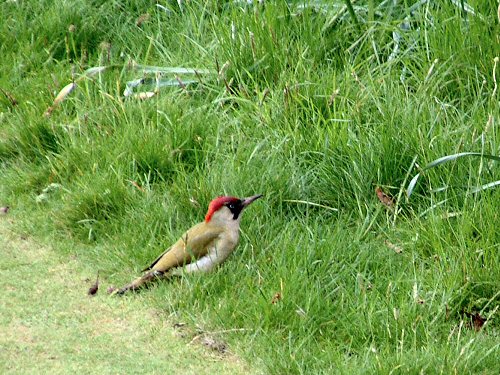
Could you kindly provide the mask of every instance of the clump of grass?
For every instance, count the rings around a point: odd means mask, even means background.
[[[79,257],[120,283],[128,281],[190,226],[203,219],[208,201],[220,194],[244,196],[261,192],[266,196],[243,215],[241,246],[224,266],[211,275],[188,277],[150,289],[154,305],[212,331],[225,331],[232,346],[252,361],[264,363],[269,373],[385,373],[393,371],[490,372],[498,355],[498,293],[500,276],[498,244],[498,188],[485,185],[498,180],[498,163],[464,158],[435,168],[431,163],[409,201],[404,193],[422,162],[473,151],[497,159],[498,92],[494,93],[494,45],[483,40],[494,32],[486,7],[474,10],[485,17],[463,15],[455,4],[372,2],[367,6],[353,2],[351,12],[341,3],[288,4],[204,3],[194,1],[166,4],[164,8],[133,4],[96,6],[80,3],[82,14],[90,14],[91,33],[100,29],[106,50],[96,48],[81,35],[66,54],[60,20],[40,31],[51,41],[45,50],[24,30],[18,29],[21,49],[0,42],[0,52],[13,60],[0,66],[0,87],[15,95],[18,105],[1,100],[2,126],[0,198],[36,217],[38,233],[68,237],[87,246]],[[132,59],[143,65],[217,70],[217,78],[196,77],[198,85],[162,86],[153,97],[143,101],[123,95],[129,81],[138,78],[125,69],[112,69],[83,82],[47,117],[41,116],[67,82],[72,82],[72,66],[77,63],[79,71],[102,65],[123,67]],[[40,13],[39,5],[1,5],[10,17],[19,17],[27,25],[49,22],[65,5],[47,4],[39,19],[29,18],[27,8]],[[380,185],[396,202],[391,208],[381,204],[373,190]],[[471,327],[464,312],[488,319],[479,333]],[[35,198],[54,182],[62,187],[41,202]],[[29,70],[18,64],[33,55]],[[134,21],[145,12],[151,15],[138,25]],[[463,194],[473,187],[486,187],[474,194]],[[3,25],[1,35],[9,35],[9,28]]]

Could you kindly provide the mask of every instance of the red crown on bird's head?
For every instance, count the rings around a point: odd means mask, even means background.
[[[205,222],[209,222],[212,218],[213,214],[226,204],[231,202],[235,202],[239,201],[239,198],[228,196],[221,196],[212,200],[209,205],[207,213],[205,217]]]

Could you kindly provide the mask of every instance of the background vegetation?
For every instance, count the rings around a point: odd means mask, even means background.
[[[100,271],[106,282],[118,285],[129,281],[192,224],[202,220],[210,198],[223,194],[242,196],[264,193],[265,197],[244,213],[241,245],[228,262],[211,276],[192,276],[153,288],[148,302],[175,316],[214,330],[224,330],[232,347],[251,362],[265,365],[269,373],[471,373],[498,373],[500,282],[500,191],[493,186],[500,178],[499,162],[493,158],[463,157],[424,171],[409,199],[405,193],[410,179],[429,162],[454,153],[473,152],[495,156],[499,154],[499,25],[496,13],[497,1],[370,1],[361,3],[335,2],[141,1],[45,1],[9,1],[1,4],[0,47],[0,204],[9,204],[30,231],[55,243],[64,240],[79,245],[71,253]],[[395,199],[382,203],[375,192],[376,186]],[[55,101],[60,89],[74,81],[78,84]],[[179,70],[170,73],[158,67],[193,68],[197,73]],[[101,72],[86,70],[98,66],[107,67]]]

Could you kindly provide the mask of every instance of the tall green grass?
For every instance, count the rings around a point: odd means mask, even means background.
[[[148,290],[167,314],[176,314],[208,330],[228,330],[225,339],[251,361],[262,362],[270,373],[498,373],[500,282],[498,188],[468,194],[471,188],[499,180],[499,164],[483,158],[460,159],[424,171],[409,200],[405,193],[411,178],[430,162],[444,156],[467,151],[498,156],[499,93],[494,93],[493,61],[498,54],[496,1],[471,2],[477,15],[465,14],[453,3],[375,2],[353,5],[357,23],[344,5],[316,2],[247,4],[242,2],[166,2],[160,7],[144,2],[40,2],[10,2],[0,5],[4,21],[0,27],[0,87],[19,101],[15,106],[6,96],[1,99],[0,155],[1,173],[0,198],[25,217],[25,225],[44,237],[69,238],[87,250],[79,255],[115,284],[125,283],[192,224],[202,220],[209,200],[220,194],[244,196],[261,192],[266,196],[243,215],[241,245],[227,263],[211,276],[192,276]],[[220,70],[216,76],[197,76],[198,85],[165,87],[147,101],[122,97],[127,83],[142,76],[127,67],[131,60],[146,65]],[[60,90],[88,68],[102,64],[114,67],[83,82],[46,117],[42,116]],[[396,207],[386,208],[373,192],[377,186],[398,199]],[[488,322],[476,333],[469,316],[478,312]],[[147,12],[150,19],[138,25],[137,18]],[[60,187],[44,193],[50,183]]]

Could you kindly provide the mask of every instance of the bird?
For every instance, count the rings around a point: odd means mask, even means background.
[[[173,276],[178,276],[184,273],[209,272],[225,261],[238,245],[240,223],[243,211],[252,203],[264,195],[259,194],[244,198],[239,198],[231,196],[219,196],[210,202],[204,221],[195,225],[184,233],[178,241],[165,251],[147,267],[140,272],[146,273],[113,293],[121,295],[129,291],[136,291],[146,285],[153,280]]]

